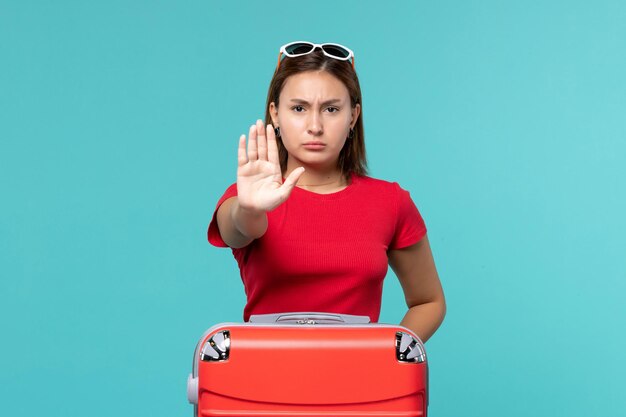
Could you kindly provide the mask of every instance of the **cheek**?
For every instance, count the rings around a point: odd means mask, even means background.
[[[293,142],[294,138],[298,137],[297,136],[297,129],[296,129],[291,125],[287,123],[282,123],[280,128],[282,141],[285,146],[285,147],[289,147],[290,142]]]
[[[293,124],[283,123],[280,128],[281,134],[281,139],[284,146],[289,152],[297,145],[294,145],[298,142],[300,134],[298,128],[292,125]]]
[[[306,137],[307,127],[306,122],[304,118],[299,118],[295,117],[293,118],[289,118],[283,121],[281,125],[281,133],[284,146],[289,149],[290,143],[295,145],[295,144],[299,143],[302,139]]]
[[[338,141],[337,145],[337,149],[340,150],[345,146],[346,142],[346,137],[344,137],[339,141]]]
[[[306,118],[302,117],[287,117],[283,119],[282,124],[287,128],[290,130],[295,130],[299,129],[305,125],[306,123]]]
[[[341,121],[337,121],[332,127],[332,132],[330,128],[328,133],[333,135],[343,145],[349,133],[350,126],[348,122]]]

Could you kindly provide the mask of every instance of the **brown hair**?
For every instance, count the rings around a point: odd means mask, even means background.
[[[272,101],[278,109],[280,94],[288,78],[299,73],[310,71],[326,71],[341,81],[346,87],[349,93],[352,109],[358,104],[362,107],[353,131],[353,137],[348,139],[340,152],[338,164],[344,177],[349,180],[352,174],[361,175],[367,175],[367,166],[362,118],[363,112],[361,90],[357,75],[350,62],[327,57],[318,49],[309,54],[296,57],[285,57],[274,74],[270,84],[267,97],[265,124],[272,124],[269,107]],[[287,167],[288,154],[281,138],[277,136],[277,141],[281,170],[284,174]]]

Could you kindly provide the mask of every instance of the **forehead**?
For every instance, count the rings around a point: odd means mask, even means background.
[[[281,100],[295,98],[303,99],[309,101],[318,100],[339,99],[345,100],[349,99],[349,92],[345,85],[336,77],[325,71],[311,71],[301,73],[288,77],[280,94]]]

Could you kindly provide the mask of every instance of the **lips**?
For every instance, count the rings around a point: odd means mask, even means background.
[[[303,146],[305,149],[314,150],[319,150],[323,149],[326,145],[325,143],[317,141],[310,141],[312,142],[307,142],[303,144]]]

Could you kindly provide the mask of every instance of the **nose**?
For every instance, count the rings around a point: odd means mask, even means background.
[[[316,111],[312,111],[309,118],[308,123],[308,128],[307,130],[310,135],[316,136],[320,136],[323,132],[323,128],[321,115]]]

